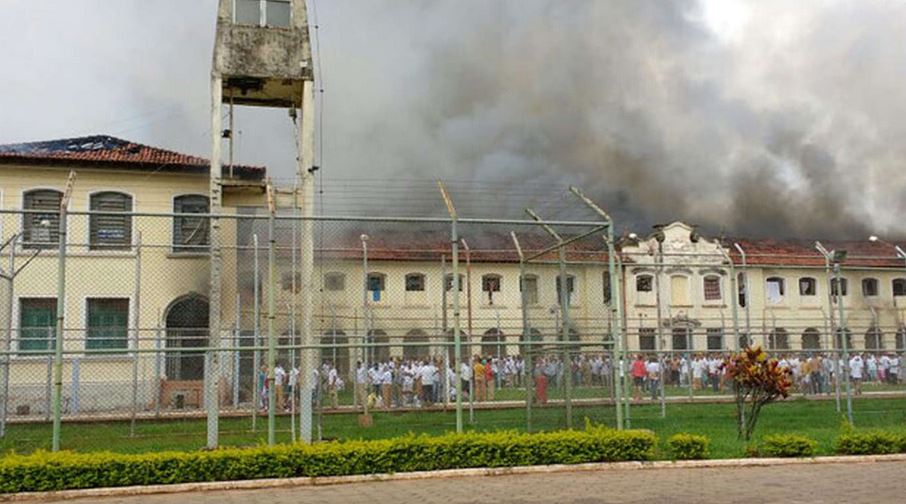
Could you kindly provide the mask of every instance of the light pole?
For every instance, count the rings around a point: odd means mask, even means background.
[[[368,302],[368,252],[367,243],[370,237],[366,234],[361,234],[360,239],[362,244],[363,256],[363,330],[364,330],[362,358],[366,376],[366,380],[363,403],[363,414],[366,418],[368,414],[368,395],[369,385],[367,382],[367,377],[369,374],[368,345],[369,331]]]
[[[839,355],[837,349],[836,339],[834,336],[836,324],[834,320],[833,305],[833,296],[831,287],[831,263],[834,252],[826,249],[821,243],[816,241],[815,245],[817,250],[824,256],[825,262],[825,270],[828,287],[828,306],[827,319],[830,323],[826,325],[826,333],[830,335],[831,347],[833,350],[834,380],[836,411],[841,412],[840,370],[839,361]]]
[[[843,375],[846,395],[847,417],[850,424],[853,424],[852,407],[852,395],[850,378],[849,373],[849,357],[848,344],[845,323],[845,315],[843,303],[843,295],[842,284],[840,275],[841,263],[846,260],[847,252],[843,250],[827,251],[820,242],[816,242],[816,247],[824,256],[827,262],[832,262],[833,268],[833,274],[837,289],[836,297],[839,313],[839,322],[837,330],[835,332],[835,338],[838,334],[841,341],[843,364]],[[833,295],[832,288],[831,295]]]
[[[750,311],[751,301],[748,288],[750,284],[748,274],[747,258],[746,253],[739,243],[734,242],[734,246],[741,256],[742,266],[744,271],[743,276],[743,284],[742,289],[745,296],[746,343],[747,347],[751,339],[750,317]],[[740,343],[738,337],[737,339],[736,348],[739,349]],[[733,295],[738,297],[739,292],[734,292]]]

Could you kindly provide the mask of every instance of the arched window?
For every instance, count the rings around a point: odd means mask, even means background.
[[[448,273],[445,277],[444,283],[446,291],[451,291],[453,287],[453,277],[452,273]],[[458,291],[461,292],[463,291],[464,280],[464,276],[460,273],[458,276]]]
[[[803,350],[820,350],[821,346],[820,337],[820,332],[815,328],[808,328],[803,331],[802,335],[802,339],[801,346]]]
[[[906,350],[906,326],[901,325],[898,329],[895,338],[895,347],[897,351],[902,351]]]
[[[837,328],[835,331],[835,349],[842,349],[844,341],[840,334],[845,334],[845,340],[847,349],[851,350],[853,348],[852,343],[852,331],[848,328]]]
[[[501,289],[501,276],[498,274],[487,274],[482,277],[482,291],[487,300],[488,304],[494,304],[494,299],[495,293],[499,293]]]
[[[575,300],[574,291],[575,293],[575,276],[567,273],[566,278],[566,300],[567,304],[572,304]],[[557,275],[555,284],[556,288],[558,305],[562,303],[561,294],[561,276]]]
[[[405,276],[405,290],[408,292],[420,292],[425,290],[425,275],[420,273],[410,273]]]
[[[690,305],[689,292],[689,277],[684,275],[671,275],[670,280],[671,295],[670,300],[671,304],[675,306],[686,306]]]
[[[766,300],[768,304],[778,304],[782,302],[785,295],[785,283],[783,278],[779,277],[770,277],[766,279]]]
[[[842,296],[848,296],[848,282],[846,278],[831,278],[831,294],[835,297],[839,295]]]
[[[867,331],[865,335],[865,350],[874,351],[884,349],[883,340],[883,333],[880,328],[876,326],[872,326]]]
[[[879,295],[879,283],[878,279],[874,278],[864,278],[861,283],[862,285],[862,295],[865,297],[875,297]]]
[[[892,286],[893,296],[906,296],[906,278],[897,278],[892,281]]]
[[[371,296],[371,301],[376,302],[380,302],[382,298],[382,294],[385,289],[386,274],[376,272],[372,272],[367,275],[366,285],[367,283],[367,289]]]
[[[174,217],[173,226],[173,252],[206,252],[209,244],[209,218],[202,216],[195,216],[190,214],[209,214],[209,202],[208,197],[201,195],[184,195],[174,198],[173,212],[178,215]]]
[[[772,350],[790,350],[788,332],[785,328],[775,328],[769,333],[768,342],[768,348]]]
[[[801,277],[799,280],[799,293],[801,297],[811,297],[816,296],[817,292],[817,282],[815,278],[809,277]]]
[[[534,305],[538,304],[538,276],[531,274],[526,274],[520,280],[520,292],[522,292],[524,297],[524,303],[527,305]]]
[[[89,220],[89,245],[91,250],[121,250],[128,249],[132,240],[132,218],[128,215],[117,215],[117,213],[131,212],[133,204],[132,196],[120,192],[106,191],[92,194],[90,198],[90,211],[95,212],[105,212],[101,214],[91,214]]]
[[[721,286],[721,278],[716,275],[708,275],[703,278],[703,287],[704,299],[707,301],[719,301],[722,299]]]
[[[25,213],[23,217],[23,247],[33,249],[52,248],[58,246],[59,239],[60,208],[62,200],[62,192],[54,190],[42,190],[26,191],[23,196],[23,210],[36,211],[36,213]]]
[[[612,295],[612,287],[611,283],[612,279],[609,271],[604,271],[602,274],[603,301],[604,305],[608,305],[611,303]]]

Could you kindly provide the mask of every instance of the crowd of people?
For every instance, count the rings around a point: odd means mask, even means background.
[[[522,356],[475,356],[462,362],[459,370],[463,399],[477,402],[494,401],[497,390],[526,387],[528,378],[533,382],[535,403],[547,404],[549,388],[564,387],[569,380],[574,387],[612,387],[614,376],[613,362],[608,354],[575,354],[563,359],[563,354],[551,353],[533,357],[530,371]],[[353,402],[355,406],[379,409],[423,407],[455,400],[457,391],[454,364],[441,357],[405,358],[396,357],[366,364],[359,360],[349,375],[353,382]],[[639,400],[646,395],[656,400],[663,386],[690,388],[695,391],[729,392],[729,385],[723,364],[729,353],[672,354],[658,357],[640,353],[629,359],[618,373],[621,381],[627,375],[632,384],[633,398]],[[836,363],[830,354],[817,352],[775,354],[780,366],[790,371],[795,390],[803,394],[830,394],[839,369],[849,374],[855,394],[861,394],[863,383],[896,385],[901,381],[901,357],[894,353],[854,352],[846,362],[841,356]],[[298,390],[300,372],[297,366],[284,367],[284,362],[277,362],[272,379],[268,375],[265,365],[258,370],[258,406],[267,411],[270,385],[274,386],[276,407],[289,411],[292,407],[293,392]],[[339,408],[339,395],[346,387],[343,371],[330,361],[325,361],[312,372],[314,403]]]

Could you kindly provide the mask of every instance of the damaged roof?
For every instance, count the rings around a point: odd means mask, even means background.
[[[0,145],[0,164],[74,166],[89,166],[103,169],[132,170],[179,173],[209,173],[210,160],[203,158],[134,142],[107,135],[93,135],[66,139]],[[235,177],[248,180],[264,180],[266,173],[265,167],[237,165],[233,167]],[[229,166],[224,166],[222,170],[228,170]]]
[[[737,242],[746,254],[746,261],[748,265],[768,266],[772,265],[814,267],[825,267],[825,258],[816,248],[816,240],[804,239],[759,239],[738,238],[726,240],[725,244],[736,264],[742,264],[742,257],[732,244]],[[828,251],[847,251],[847,256],[842,265],[846,267],[875,268],[903,268],[906,264],[902,258],[898,258],[893,244],[867,240],[827,241],[819,240]],[[902,249],[906,244],[897,243]]]

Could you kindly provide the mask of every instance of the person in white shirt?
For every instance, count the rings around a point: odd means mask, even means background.
[[[355,382],[355,396],[356,406],[363,407],[367,399],[366,394],[368,378],[368,370],[366,370],[361,361],[357,361],[356,365]]]
[[[645,368],[649,387],[651,392],[651,399],[656,400],[660,391],[661,366],[657,359],[652,357],[647,364]]]
[[[460,371],[461,385],[462,391],[464,395],[464,400],[466,396],[471,397],[471,383],[473,371],[472,367],[468,361],[464,360],[461,364]]]
[[[282,365],[278,363],[275,368],[274,371],[275,399],[275,407],[284,407],[284,386],[286,382],[286,373]]]
[[[692,363],[693,390],[702,390],[702,379],[706,365],[702,357],[700,356],[696,356]]]
[[[890,367],[888,371],[888,380],[890,384],[895,385],[899,383],[899,379],[901,363],[901,358],[895,354],[892,354],[890,361]]]
[[[389,409],[391,405],[392,379],[393,379],[391,369],[389,365],[385,365],[380,375],[380,387],[382,400],[384,409]]]
[[[299,382],[300,371],[297,366],[293,365],[288,376],[288,381],[287,392],[289,407],[293,406],[294,402],[293,400],[299,397]]]
[[[863,377],[864,362],[858,353],[851,358],[849,362],[850,374],[856,394],[861,394],[861,385]]]
[[[327,388],[331,403],[331,407],[335,409],[338,408],[338,394],[339,376],[336,367],[330,365],[327,375]]]
[[[420,374],[425,404],[430,406],[433,402],[435,397],[434,394],[434,389],[437,370],[433,363],[430,360],[420,368]]]

